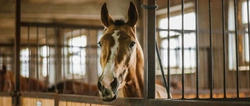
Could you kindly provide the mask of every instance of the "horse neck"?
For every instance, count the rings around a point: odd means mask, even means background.
[[[125,89],[123,89],[125,93],[124,92],[124,96],[129,97],[143,97],[143,93],[144,89],[143,91],[144,83],[144,59],[142,50],[140,46],[140,44],[137,48],[136,53],[137,51],[136,60],[137,61],[135,66],[128,69],[129,71],[129,73],[127,77],[128,78],[131,80],[126,84]]]

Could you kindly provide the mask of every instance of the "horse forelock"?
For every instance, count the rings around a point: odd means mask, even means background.
[[[136,38],[136,29],[135,25],[134,27],[129,26],[123,19],[117,19],[119,20],[115,20],[109,27],[105,27],[103,31],[104,31],[104,35],[108,34],[109,33],[113,33],[113,31],[118,30],[120,30],[120,33],[124,32],[128,34],[127,35],[132,37],[135,38]]]
[[[115,20],[114,23],[116,26],[120,26],[126,24],[125,20],[121,19],[117,19],[119,20]]]

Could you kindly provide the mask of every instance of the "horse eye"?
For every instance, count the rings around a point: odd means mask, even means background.
[[[133,42],[130,43],[129,47],[132,48],[135,44],[134,40]]]
[[[98,42],[98,44],[101,48],[102,46],[101,42]]]

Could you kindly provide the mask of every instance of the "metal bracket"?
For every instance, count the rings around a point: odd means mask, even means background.
[[[19,105],[20,103],[20,99],[19,101],[21,93],[16,91],[12,91],[13,92],[10,92],[11,97],[12,95],[12,104]]]
[[[159,7],[156,5],[142,5],[140,6],[144,9],[157,9]]]

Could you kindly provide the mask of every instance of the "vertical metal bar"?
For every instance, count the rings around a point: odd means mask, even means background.
[[[57,68],[58,64],[56,60],[57,58],[58,60],[57,56],[58,52],[57,53],[58,48],[57,50],[58,46],[57,37],[59,33],[58,29],[59,30],[58,28],[55,28],[54,43],[54,47],[55,45],[54,51],[55,49],[54,56],[54,61],[55,67],[54,65],[55,70],[53,71],[55,71],[54,76],[55,74],[55,83],[57,83],[58,75],[57,76],[58,66]],[[58,89],[56,85],[55,88],[56,93],[58,93]]]
[[[184,96],[184,92],[185,86],[184,88],[185,83],[184,80],[185,82],[184,77],[184,73],[185,75],[184,70],[184,0],[182,0],[181,7],[182,24],[181,37],[181,43],[182,41],[181,46],[182,44],[182,50],[181,48],[182,54],[181,53],[182,57],[182,69],[181,67],[182,71],[182,99],[186,98]]]
[[[248,21],[247,19],[248,31],[247,30],[248,34],[248,42],[249,46],[248,44],[249,48],[248,47],[249,51],[248,49],[249,55],[248,53],[249,57],[248,55],[249,59],[249,61],[250,61],[250,23],[249,25],[250,21],[249,17],[250,19],[249,12],[249,0],[247,0],[247,17]],[[248,68],[249,72],[248,70],[249,75],[248,73],[247,75],[248,81],[247,79],[248,85],[247,84],[248,90],[250,89],[249,84],[249,79],[250,69],[250,62],[249,63],[248,61],[249,65],[248,63]]]
[[[46,51],[46,72],[47,70],[46,74],[47,72],[46,82],[46,86],[50,85],[49,84],[49,66],[48,68],[49,62],[49,55],[50,57],[49,53],[49,49],[48,40],[48,36],[47,27],[45,27],[45,37]],[[48,92],[48,89],[45,90]]]
[[[21,33],[20,29],[21,25],[20,21],[21,19],[21,0],[16,0],[16,10],[15,14],[16,18],[15,19],[15,44],[14,42],[15,52],[14,56],[15,60],[14,62],[15,68],[15,82],[16,82],[14,94],[18,94],[20,91],[20,39]],[[19,95],[15,95],[13,96],[14,100],[14,104],[12,104],[18,106],[20,102],[19,102],[20,97]]]
[[[28,51],[29,55],[28,59],[29,57],[28,61],[29,59],[28,65],[29,63],[29,73],[28,77],[29,75],[28,84],[28,91],[30,91],[31,85],[30,86],[31,80],[30,82],[31,74],[31,62],[32,64],[31,59],[31,55],[30,42],[30,26],[28,26]]]
[[[210,79],[209,77],[210,87],[210,98],[213,98],[213,52],[212,41],[213,43],[212,36],[212,21],[211,6],[211,0],[209,0],[209,40],[210,38],[209,42],[210,40],[210,45],[209,46],[210,50],[209,55],[210,53],[209,57],[210,55],[209,59],[210,57],[210,63],[209,61],[210,65],[210,71],[209,69],[210,73],[210,77],[209,75]]]
[[[168,38],[168,48],[166,49],[168,49],[167,53],[168,57],[167,55],[168,59],[167,62],[168,60],[167,74],[168,72],[167,76],[168,75],[167,79],[168,77],[168,85],[169,83],[168,90],[168,98],[171,98],[170,91],[170,0],[168,0],[168,7],[167,12],[168,26],[168,36],[167,34]]]
[[[63,76],[63,93],[64,93],[67,85],[66,84],[65,77],[66,79],[66,64],[67,64],[65,60],[66,57],[67,59],[67,56],[65,56],[65,50],[64,50],[66,46],[66,51],[68,48],[67,44],[65,40],[66,38],[65,34],[64,33],[63,39],[63,52],[62,53],[63,57],[62,62],[63,60],[63,70],[62,68]],[[61,30],[64,32],[64,28]]]
[[[195,34],[196,42],[196,97],[198,100],[199,96],[199,36],[198,31],[199,33],[198,29],[199,31],[198,20],[198,0],[196,0],[195,3],[195,10],[196,14],[195,17],[196,27],[195,25],[196,29],[196,36]]]
[[[70,57],[70,61],[69,59],[70,63],[70,67],[71,65],[70,70],[71,74],[73,83],[74,83],[74,70],[73,72],[74,68],[73,59],[74,54],[73,49],[74,47],[72,41],[73,43],[72,39],[73,41],[73,33],[74,29],[71,29],[70,35],[70,39],[71,41],[69,45],[71,46],[69,46],[71,51]],[[66,86],[64,89],[66,90]],[[72,86],[71,84],[70,86]],[[67,84],[67,86],[68,86],[68,85]]]
[[[82,59],[82,54],[81,56],[82,52],[82,47],[80,47],[80,60]],[[83,71],[82,66],[82,61],[80,61],[80,65],[80,70]],[[79,29],[80,37],[82,37],[82,29]],[[83,90],[83,83],[81,83],[81,90]],[[85,66],[89,66],[87,65],[85,64]],[[87,31],[89,32],[89,30]],[[87,34],[89,35],[89,33]],[[87,73],[86,71],[85,73]],[[88,74],[87,76],[89,76]],[[86,60],[87,60],[87,59],[86,58]],[[86,63],[86,62],[85,61],[85,63]]]
[[[226,42],[225,33],[225,9],[224,11],[225,7],[225,2],[226,1],[222,0],[222,31],[223,39],[222,37],[223,41],[223,90],[224,98],[226,98],[226,83],[227,79],[226,64],[226,49],[225,40]]]
[[[150,60],[147,64],[147,69],[149,70],[145,73],[145,77],[144,79],[148,82],[144,82],[147,83],[145,87],[146,87],[145,92],[146,93],[144,97],[147,99],[154,99],[155,97],[155,65],[155,33],[155,10],[156,6],[155,8],[148,8],[147,11],[147,29],[148,33],[147,34],[147,42],[150,42],[150,44],[147,44],[147,54],[148,52],[147,59]],[[155,0],[148,0],[147,3],[148,6],[155,6]]]
[[[85,46],[85,51],[92,51],[90,49],[92,48],[89,46],[88,45],[90,45],[90,42],[88,42],[89,41],[93,41],[91,39],[91,37],[89,37],[91,32],[89,31],[91,30],[87,30],[87,36],[86,36],[88,40],[87,41],[87,46],[86,48]],[[88,60],[89,61],[85,61],[86,66],[85,64],[86,67],[87,65],[86,69],[90,69],[88,66],[90,66],[86,63],[90,63],[91,57],[90,59],[91,55],[88,53],[86,53],[86,60]],[[86,82],[90,83],[91,78],[89,77],[88,76],[88,81]],[[86,72],[86,74],[90,76],[91,74],[92,73]],[[87,59],[87,58],[88,58],[89,59]],[[87,67],[88,67],[89,68],[87,68]]]
[[[189,62],[193,62],[191,61],[195,59],[192,58],[192,50],[193,52],[192,47],[190,47],[185,50],[188,52],[189,56]],[[194,81],[194,77],[191,76],[190,81],[187,83],[190,83],[190,87],[193,88],[193,83],[192,82]],[[193,73],[192,70],[193,72],[192,64],[190,64],[189,67],[189,73]]]
[[[71,58],[71,66],[72,64],[71,70],[73,82],[74,82],[74,65],[76,64],[73,64],[73,60],[74,54],[73,50],[74,46],[73,45],[73,40],[72,42],[73,38],[73,33],[74,29],[72,29],[70,38],[71,40],[71,45],[70,43],[71,47],[71,53],[72,51]]]
[[[239,68],[238,70],[239,62],[239,50],[238,45],[239,47],[238,42],[238,19],[237,21],[238,13],[238,8],[237,3],[238,5],[237,0],[234,0],[234,17],[235,21],[234,19],[235,23],[235,37],[236,51],[236,89],[237,95],[236,93],[238,99],[239,97]]]
[[[36,71],[36,77],[37,79],[35,80],[39,81],[39,27],[36,27],[36,32],[37,30],[36,37],[36,41],[37,45],[36,52],[36,69],[37,73]],[[39,91],[39,84],[37,83],[36,85],[37,89],[35,90]]]

